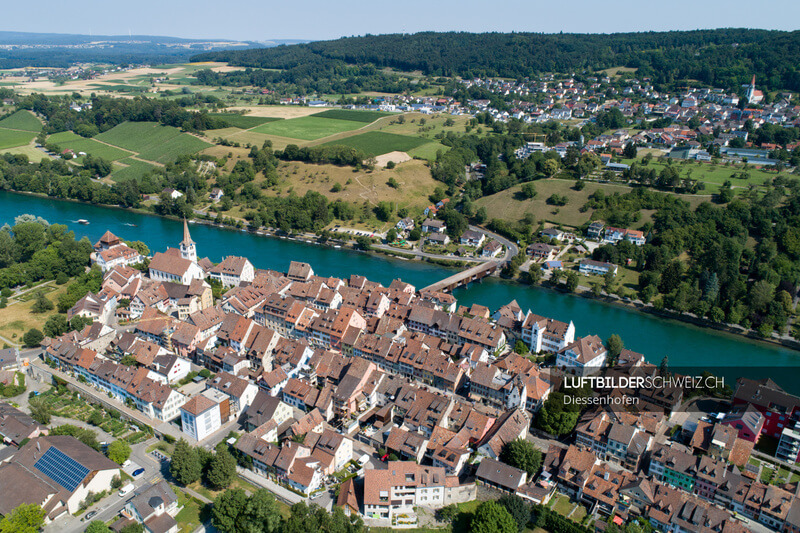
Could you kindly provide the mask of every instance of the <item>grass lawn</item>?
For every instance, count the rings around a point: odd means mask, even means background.
[[[215,499],[217,495],[225,491],[215,491],[207,487],[199,481],[187,486],[189,488],[211,500]],[[239,488],[251,493],[257,491],[258,487],[237,476],[234,479],[230,487],[231,489],[235,488]]]
[[[95,137],[99,140],[139,154],[140,158],[165,164],[172,162],[180,156],[186,154],[193,154],[212,145],[191,135],[182,132],[177,128],[165,126],[152,122],[125,122]]]
[[[391,115],[391,113],[377,111],[359,110],[333,109],[312,115],[315,117],[342,120],[347,120],[365,123],[370,123],[383,117]]]
[[[39,133],[42,129],[42,124],[29,110],[20,110],[0,121],[0,128],[6,128],[18,130],[22,130]]]
[[[173,488],[177,495],[179,507],[183,507],[175,517],[180,533],[191,533],[207,520],[210,510],[207,504],[189,496],[179,489]]]
[[[131,155],[131,152],[99,142],[93,139],[82,137],[72,132],[61,132],[48,137],[48,142],[58,145],[62,151],[65,149],[72,149],[74,153],[84,152],[93,156],[113,161],[125,158]]]
[[[558,495],[558,496],[555,502],[552,506],[552,509],[556,512],[566,517],[572,510],[575,505],[571,502],[570,502],[569,498],[563,495]]]
[[[315,116],[304,117],[287,120],[271,122],[260,126],[251,130],[254,132],[309,141],[319,139],[340,133],[357,129],[364,124],[352,120],[328,119]]]
[[[218,118],[223,120],[231,127],[242,129],[247,129],[254,128],[263,124],[280,120],[280,118],[251,116],[228,113],[211,113],[210,117]],[[215,134],[218,130],[214,130]]]
[[[138,179],[156,168],[155,166],[139,160],[130,158],[126,158],[117,161],[117,163],[124,164],[124,167],[115,165],[113,172],[112,170],[111,178],[113,181],[120,182],[130,179]]]
[[[27,145],[37,136],[35,132],[22,131],[0,128],[0,149],[12,148]]]
[[[48,157],[43,151],[31,145],[20,146],[2,150],[2,153],[7,153],[17,155],[24,155],[28,157],[29,161],[38,162]]]
[[[343,145],[355,148],[362,151],[369,156],[375,156],[395,151],[407,152],[430,142],[426,139],[395,134],[377,131],[368,132],[325,143],[325,145]]]
[[[41,331],[44,324],[50,316],[58,313],[55,309],[41,314],[35,314],[30,311],[36,299],[31,299],[25,302],[11,303],[4,309],[0,309],[0,335],[18,343],[22,343],[21,339],[25,332],[32,328],[36,328]],[[66,285],[58,287],[55,291],[46,293],[46,298],[53,302],[55,306],[59,296],[66,290]]]
[[[449,150],[449,147],[447,147],[438,142],[430,142],[407,151],[408,154],[412,157],[420,158],[428,160],[436,160],[437,152],[442,151],[443,153]]]
[[[573,189],[574,181],[551,178],[533,181],[537,194],[533,199],[520,199],[519,193],[522,185],[517,185],[501,192],[481,198],[475,202],[476,208],[486,207],[489,219],[496,218],[512,221],[521,220],[526,213],[531,213],[537,221],[544,221],[573,227],[577,227],[590,220],[592,209],[582,213],[580,209],[587,201],[589,196],[599,189],[603,189],[607,196],[615,193],[624,194],[633,190],[626,185],[602,184],[588,181],[582,191]],[[553,193],[569,198],[566,206],[548,205],[546,201]],[[685,195],[677,195],[683,199],[689,201],[693,208],[710,198],[701,196]],[[647,221],[644,216],[635,227]]]

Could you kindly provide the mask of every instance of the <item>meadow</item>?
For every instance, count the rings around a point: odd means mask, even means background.
[[[342,120],[347,120],[365,123],[371,123],[381,118],[392,115],[392,113],[376,111],[361,110],[331,109],[312,115],[315,117]]]
[[[363,152],[369,156],[375,156],[395,151],[407,152],[430,142],[429,140],[418,137],[413,137],[388,133],[380,131],[370,131],[365,133],[348,137],[325,143],[325,145],[342,145],[355,148]]]
[[[30,111],[24,110],[20,110],[0,121],[0,128],[29,131],[39,133],[42,129],[42,123]]]
[[[164,164],[174,162],[180,155],[193,154],[212,145],[186,133],[182,133],[179,129],[150,122],[126,122],[98,135],[96,139],[115,146],[137,153],[140,158]]]
[[[321,118],[314,115],[310,116],[267,123],[251,130],[252,132],[310,141],[319,139],[340,133],[357,129],[363,124],[357,121],[326,118]]]
[[[615,193],[624,194],[632,190],[630,186],[613,184],[601,184],[588,181],[582,191],[573,189],[574,181],[551,178],[532,182],[538,194],[532,199],[522,199],[520,193],[522,185],[517,185],[501,192],[481,198],[475,202],[476,207],[486,207],[489,219],[496,218],[514,222],[521,219],[527,214],[532,214],[537,221],[545,221],[555,224],[562,224],[566,226],[577,227],[590,220],[593,210],[581,212],[581,208],[588,200],[589,196],[599,189],[603,189],[607,196]],[[710,196],[686,195],[675,195],[690,202],[693,208],[705,201],[710,201]],[[547,204],[547,199],[553,194],[567,197],[568,203],[564,206],[555,206]],[[650,219],[653,211],[642,211],[642,216],[635,228]]]

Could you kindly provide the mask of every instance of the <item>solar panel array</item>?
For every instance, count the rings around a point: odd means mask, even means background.
[[[34,467],[70,492],[73,492],[89,473],[89,469],[80,464],[54,447],[50,447],[45,453],[34,465]]]

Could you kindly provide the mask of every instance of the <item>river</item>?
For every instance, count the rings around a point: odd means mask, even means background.
[[[577,335],[597,334],[604,339],[615,332],[621,336],[626,348],[645,354],[647,360],[657,365],[666,354],[672,367],[706,369],[722,374],[729,380],[744,374],[754,378],[771,377],[793,392],[800,393],[800,352],[794,350],[694,326],[590,299],[559,293],[536,287],[527,287],[493,278],[457,290],[453,293],[461,304],[479,303],[494,310],[515,298],[523,309],[560,320],[574,322]],[[240,231],[193,223],[190,228],[200,255],[217,262],[225,255],[246,255],[257,267],[286,271],[291,260],[310,263],[316,274],[346,278],[353,274],[360,274],[387,285],[397,277],[420,288],[452,274],[453,270],[434,265],[283,239],[259,236]],[[26,213],[40,216],[52,223],[66,224],[78,237],[87,236],[93,243],[108,229],[123,239],[144,241],[153,251],[160,251],[169,246],[176,246],[182,237],[182,224],[177,221],[130,211],[0,191],[0,225],[13,222],[14,217]],[[77,224],[78,219],[89,219],[90,225]],[[745,373],[740,367],[750,367]]]

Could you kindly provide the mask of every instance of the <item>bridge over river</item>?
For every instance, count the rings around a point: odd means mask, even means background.
[[[488,261],[459,272],[440,281],[423,288],[421,292],[425,291],[440,292],[450,292],[458,287],[467,285],[472,282],[481,280],[483,278],[491,275],[504,265],[506,261]]]

